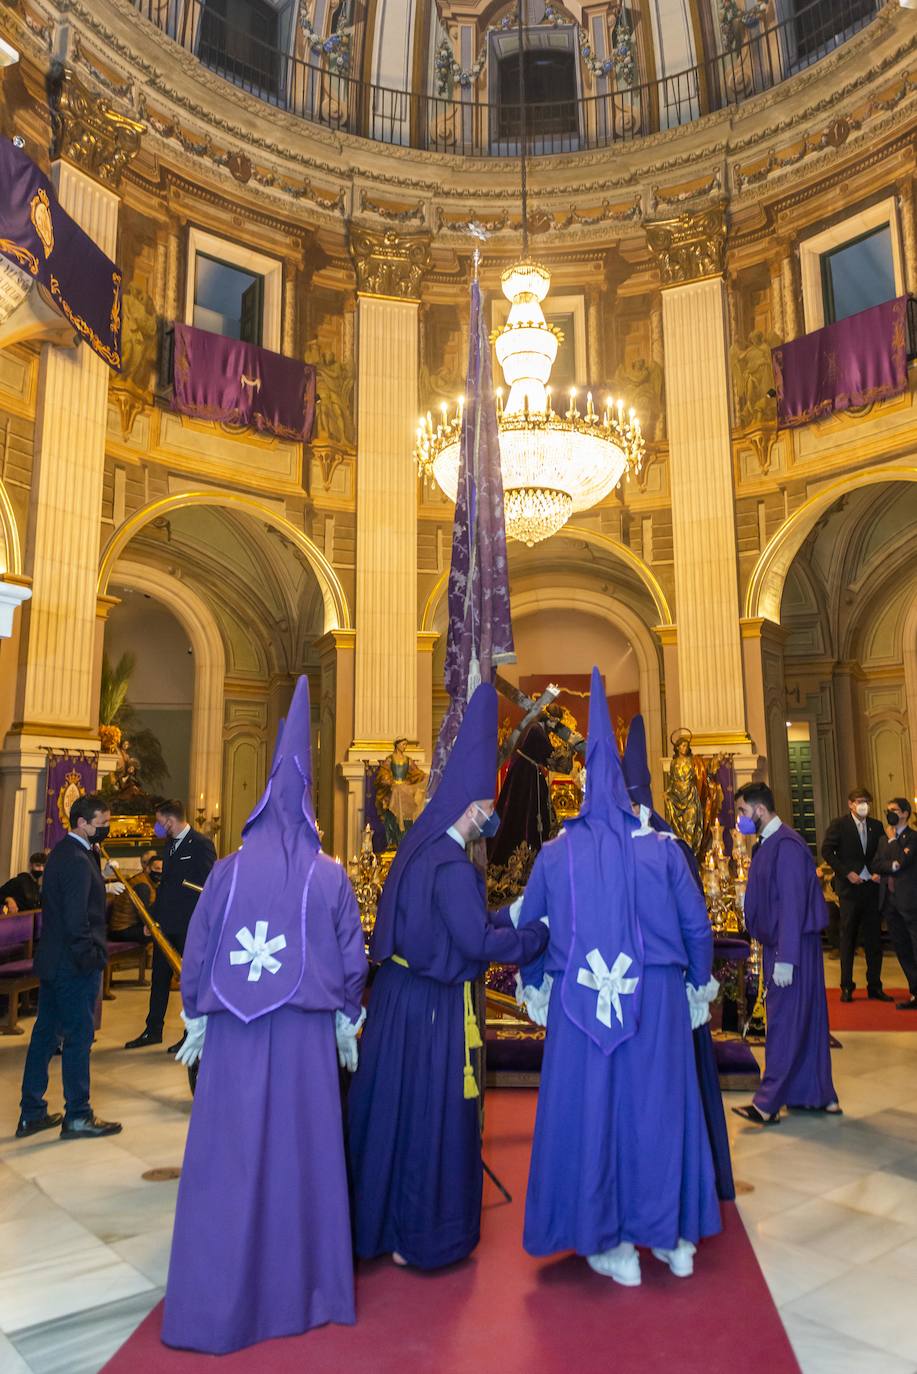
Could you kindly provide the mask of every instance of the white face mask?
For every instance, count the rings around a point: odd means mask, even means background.
[[[859,818],[863,819],[867,817],[869,812],[869,804],[866,802],[858,802],[855,807],[856,814]]]

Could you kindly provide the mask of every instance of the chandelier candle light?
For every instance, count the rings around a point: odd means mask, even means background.
[[[510,393],[504,406],[502,389],[496,392],[506,535],[531,547],[559,531],[575,512],[589,509],[609,495],[627,471],[641,469],[644,446],[639,419],[619,401],[607,400],[601,413],[594,408],[592,393],[587,393],[585,414],[578,409],[575,389],[569,393],[569,406],[562,412],[554,411],[549,380],[563,334],[545,320],[542,305],[552,282],[548,269],[529,256],[526,163],[527,128],[524,79],[524,27],[519,23],[521,141],[522,258],[501,275],[502,291],[510,303],[507,321],[491,338]],[[418,423],[415,456],[422,477],[434,480],[453,503],[457,496],[464,398],[460,397],[453,416],[444,402],[438,424],[429,412]]]

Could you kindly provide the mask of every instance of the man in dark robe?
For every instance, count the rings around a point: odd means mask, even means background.
[[[703,988],[711,977],[712,937],[705,904],[676,845],[635,819],[624,782],[600,673],[593,669],[583,809],[539,855],[524,896],[519,932],[548,917],[551,937],[545,957],[523,970],[523,995],[534,1019],[546,1021],[547,1033],[526,1206],[524,1245],[535,1256],[573,1249],[597,1272],[629,1287],[641,1283],[637,1245],[646,1245],[678,1278],[691,1275],[696,1242],[721,1230],[712,1159],[695,1069],[686,983]]]
[[[765,1071],[751,1104],[731,1109],[755,1125],[778,1125],[781,1106],[841,1114],[831,1074],[830,1044],[821,937],[829,916],[814,861],[804,839],[776,815],[774,795],[766,783],[747,783],[736,791],[737,826],[742,834],[757,834],[745,897],[744,916],[749,933],[763,948],[766,1021]]]
[[[357,903],[343,867],[322,853],[313,811],[308,680],[300,677],[280,737],[266,790],[243,828],[243,848],[215,865],[191,919],[182,966],[181,988],[187,1037],[176,1058],[193,1063],[203,1049],[179,1189],[162,1331],[165,1344],[218,1354],[331,1322],[351,1325],[355,1319],[351,1235],[338,1066],[355,1068],[366,963]]]
[[[704,1114],[713,1156],[718,1196],[722,1200],[734,1200],[735,1192],[727,1128],[710,1025],[709,1005],[719,991],[719,983],[713,977],[704,989],[687,988],[692,1011],[693,1034],[695,1058]],[[654,811],[643,716],[638,713],[631,722],[624,751],[623,768],[628,794],[641,825],[669,838],[678,848],[699,890],[704,891],[696,858],[689,845],[675,835],[666,821]]]
[[[488,867],[493,872],[500,870],[505,873],[507,866],[522,846],[526,846],[527,863],[520,864],[520,877],[523,884],[536,854],[553,833],[554,821],[546,770],[553,748],[545,727],[535,722],[528,729],[513,755],[496,803],[496,811],[500,818],[500,827],[497,833],[487,844]]]
[[[497,698],[493,687],[483,683],[471,699],[436,792],[399,847],[381,896],[370,955],[381,967],[374,982],[359,1064],[348,1097],[349,1140],[354,1199],[356,1252],[363,1259],[389,1252],[397,1262],[430,1270],[466,1258],[479,1242],[482,1178],[479,1096],[470,1055],[481,1044],[470,989],[491,962],[517,963],[537,957],[548,935],[541,923],[525,932],[516,932],[508,909],[488,913],[484,878],[470,861],[465,847],[495,830],[493,795],[497,753]]]

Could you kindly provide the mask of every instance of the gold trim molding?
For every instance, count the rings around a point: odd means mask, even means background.
[[[390,229],[381,233],[351,226],[349,244],[357,281],[358,294],[404,301],[419,301],[422,280],[430,265],[430,241],[427,235],[402,235]]]
[[[52,159],[65,158],[113,189],[117,187],[125,168],[138,152],[146,126],[115,111],[105,97],[95,95],[78,79],[70,67],[59,63],[52,70],[49,86],[49,99],[53,139]]]
[[[698,212],[682,214],[672,219],[656,221],[645,225],[648,245],[658,267],[663,288],[683,285],[693,282],[722,276],[725,272],[727,240],[727,225],[724,205],[720,204]]]

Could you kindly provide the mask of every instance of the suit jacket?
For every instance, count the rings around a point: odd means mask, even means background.
[[[13,877],[0,887],[0,909],[7,898],[11,898],[16,904],[20,912],[41,908],[41,890],[38,884],[28,871],[24,871]]]
[[[65,836],[55,847],[47,859],[42,896],[42,932],[35,956],[35,968],[40,978],[49,979],[60,971],[83,974],[101,970],[107,961],[106,924],[106,892],[98,857],[72,836]]]
[[[860,873],[864,866],[872,871],[872,863],[885,831],[879,821],[871,817],[866,817],[866,850],[864,854],[857,825],[853,816],[849,812],[844,816],[832,821],[825,835],[822,846],[822,857],[832,868],[836,877],[835,888],[840,898],[852,897],[858,892],[858,886],[849,882],[846,875],[850,872]]]
[[[210,838],[192,828],[176,847],[170,842],[163,852],[163,873],[156,892],[155,917],[166,936],[185,936],[199,894],[182,886],[186,880],[202,887],[216,860],[215,848]]]
[[[893,878],[895,905],[900,911],[917,914],[917,831],[906,826],[900,836],[890,841],[884,833],[873,862],[873,870],[881,875],[881,903],[884,907],[889,891],[889,881]],[[892,865],[896,861],[901,865],[897,872],[892,872]]]

